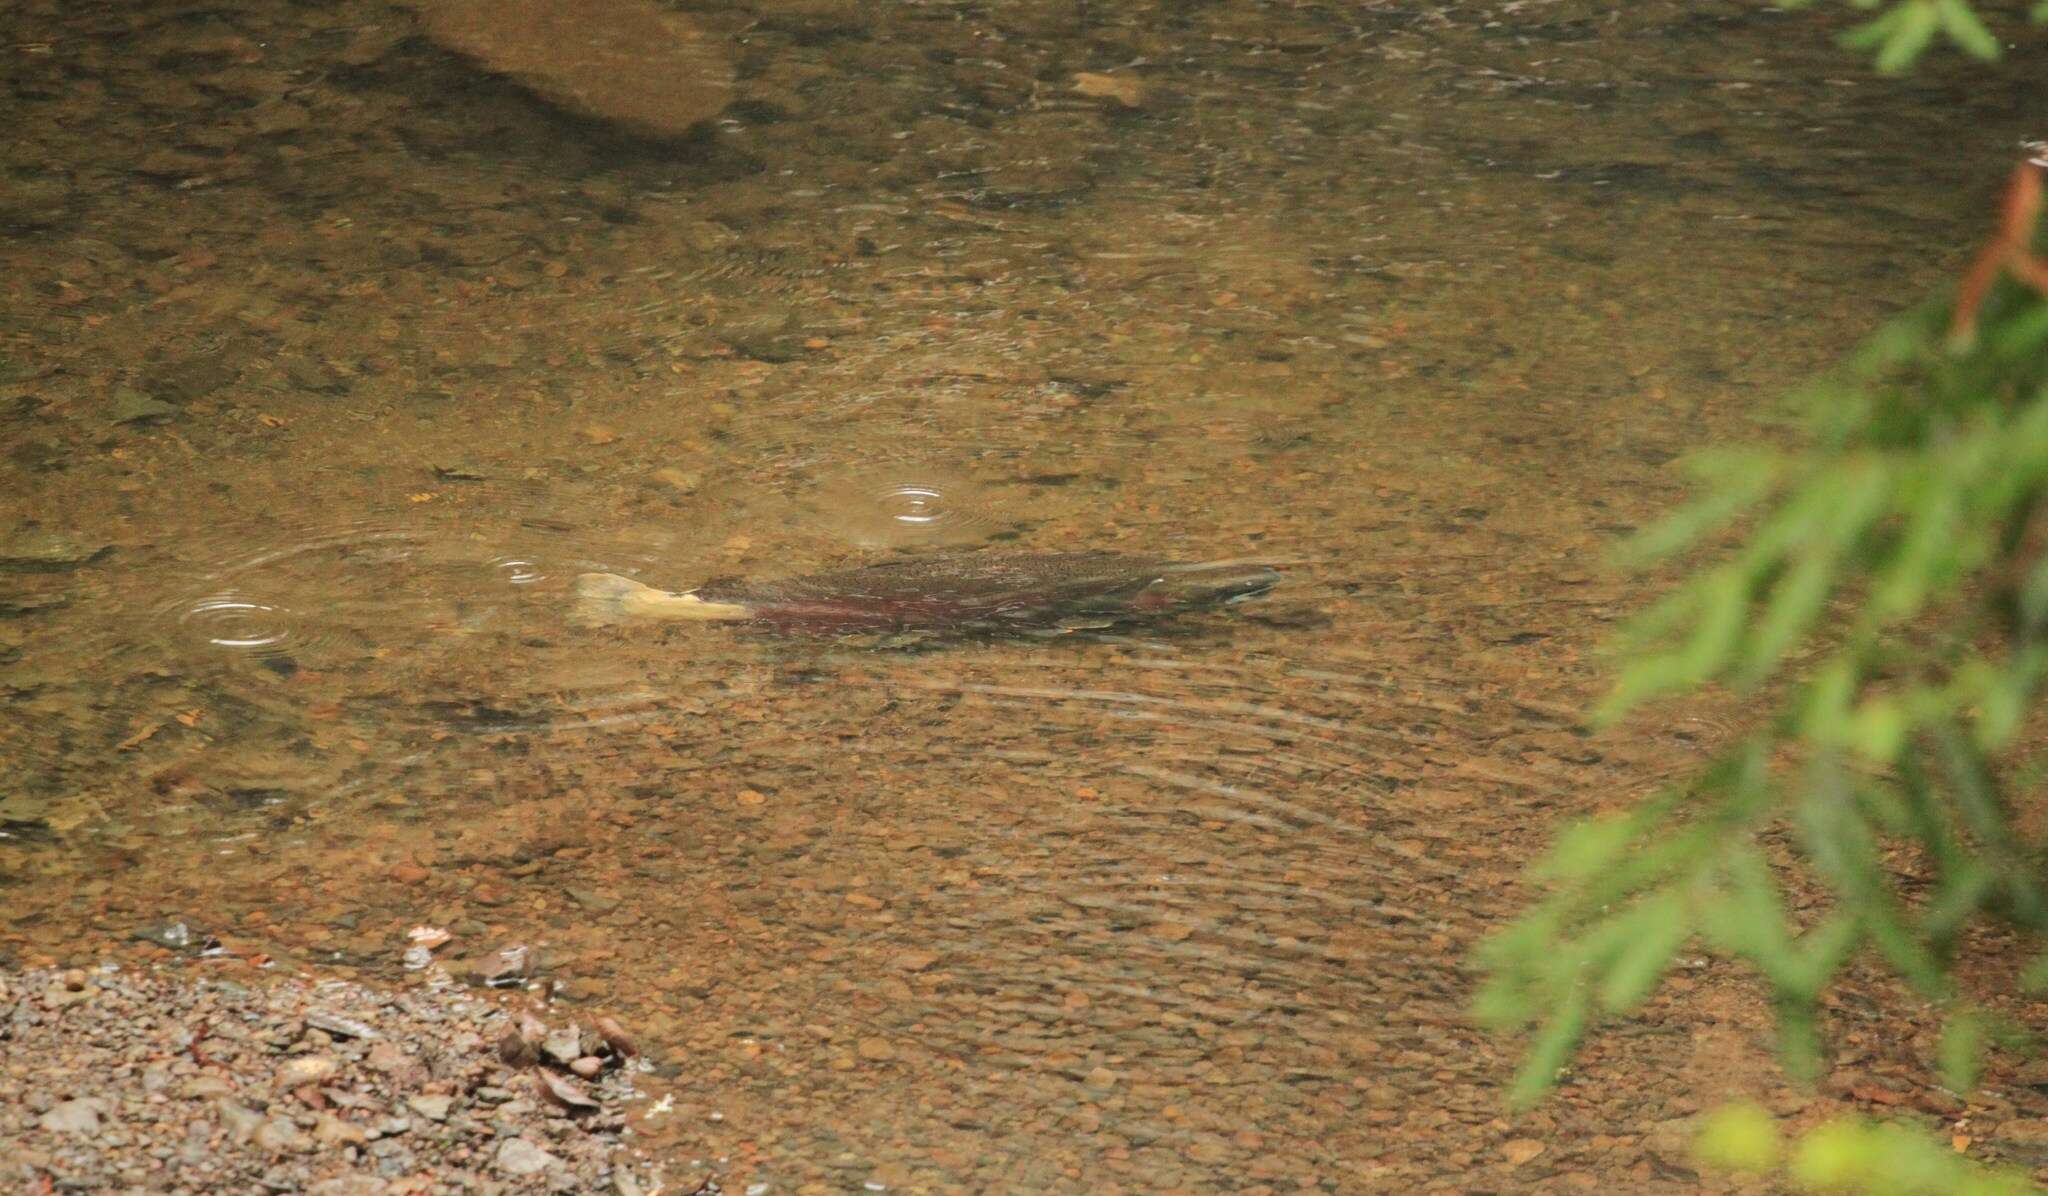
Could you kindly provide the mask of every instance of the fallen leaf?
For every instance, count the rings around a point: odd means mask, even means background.
[[[608,1016],[599,1016],[594,1023],[594,1027],[602,1037],[605,1044],[616,1054],[622,1057],[632,1057],[637,1053],[635,1045],[631,1039],[615,1020]]]
[[[599,1102],[589,1097],[578,1083],[545,1070],[536,1068],[533,1073],[541,1093],[549,1099],[570,1110],[591,1110],[601,1107]]]

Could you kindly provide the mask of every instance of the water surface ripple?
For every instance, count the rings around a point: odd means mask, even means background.
[[[1644,592],[1603,568],[1604,548],[1676,498],[1673,457],[1753,432],[1752,412],[1945,273],[1975,237],[2030,97],[1933,68],[1907,85],[1864,76],[1828,42],[1830,12],[1658,3],[1238,4],[683,5],[734,80],[733,102],[685,138],[649,136],[437,43],[402,6],[26,2],[0,16],[14,50],[0,115],[38,140],[1,203],[0,412],[11,519],[0,531],[0,955],[89,965],[137,928],[182,918],[239,952],[407,984],[409,927],[447,927],[451,961],[523,941],[541,949],[540,996],[614,1013],[672,1077],[637,1141],[732,1193],[1694,1191],[1688,1161],[1664,1149],[1701,1088],[1772,1077],[1767,1052],[1717,1048],[1762,1026],[1657,1004],[1533,1121],[1502,1115],[1508,1057],[1469,1025],[1466,952],[1527,895],[1516,878],[1560,817],[1617,804],[1692,768],[1740,719],[1709,705],[1594,737],[1574,713],[1602,682],[1596,646]],[[567,616],[577,574],[615,572],[669,589],[983,548],[1286,561],[1272,595],[1168,622],[1032,636],[777,636],[729,626],[578,627]]]

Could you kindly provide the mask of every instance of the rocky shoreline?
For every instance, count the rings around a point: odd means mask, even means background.
[[[589,1026],[501,1006],[442,978],[396,993],[338,981],[195,970],[147,970],[106,963],[90,969],[0,970],[0,1189],[30,1193],[111,1192],[128,1194],[313,1193],[322,1196],[424,1196],[445,1193],[599,1192],[627,1196],[719,1191],[701,1172],[679,1184],[635,1148],[625,1110],[644,1095],[634,1083],[653,1069],[608,1018]]]

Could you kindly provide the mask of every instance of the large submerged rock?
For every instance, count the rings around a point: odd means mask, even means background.
[[[728,45],[683,17],[647,0],[414,0],[424,27],[431,38],[518,82],[558,105],[647,133],[674,137],[720,112],[731,99],[734,76]]]

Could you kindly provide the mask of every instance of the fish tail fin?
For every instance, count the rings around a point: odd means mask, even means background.
[[[627,608],[634,597],[644,591],[652,592],[652,588],[621,575],[604,573],[586,573],[575,577],[574,600],[571,616],[575,623],[585,626],[605,626],[627,621],[633,617]]]

